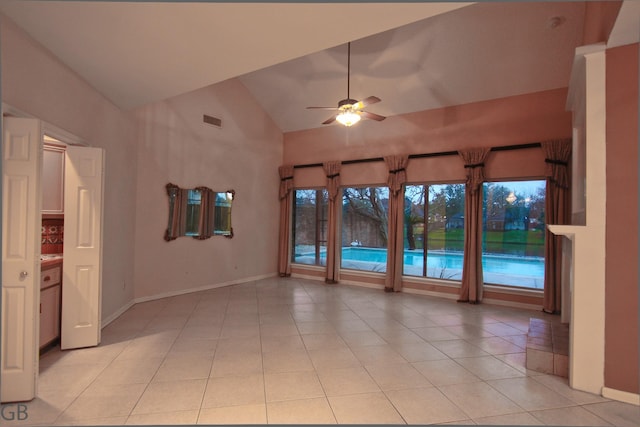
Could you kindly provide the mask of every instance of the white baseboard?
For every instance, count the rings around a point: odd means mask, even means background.
[[[602,387],[602,396],[606,398],[618,401],[635,405],[640,407],[640,394],[637,394],[623,391],[606,387]]]
[[[413,294],[430,296],[454,300],[458,300],[458,294],[454,294],[443,292],[433,291],[420,289],[410,288],[406,286],[402,288],[402,292]]]
[[[276,273],[271,273],[269,274],[255,276],[238,280],[209,285],[201,287],[169,292],[145,297],[140,297],[128,302],[114,313],[102,320],[101,329],[103,329],[114,321],[135,304],[175,296],[196,292],[208,290],[216,288],[234,285],[263,279],[276,276]]]
[[[135,304],[135,301],[131,300],[114,313],[109,316],[105,319],[102,320],[101,329],[105,328],[107,326],[112,322],[122,315],[125,312]]]
[[[208,285],[200,287],[180,290],[172,291],[154,295],[135,298],[133,302],[138,303],[156,300],[176,296],[218,288],[250,282],[277,276],[277,273],[270,273],[268,274],[260,275],[231,281]]]
[[[537,311],[541,309],[540,305],[531,304],[500,300],[488,298],[484,298],[481,302],[488,304],[516,308],[520,308]],[[404,286],[401,292],[411,294],[415,294],[455,300],[459,298],[458,294],[453,294],[449,293],[412,288]],[[340,279],[338,284],[363,287],[374,289],[384,289],[384,286],[365,282]],[[292,277],[320,281],[324,281],[324,278],[316,276],[307,275],[298,273],[292,273]]]
[[[375,284],[364,282],[355,281],[347,280],[339,280],[339,284],[362,287],[366,288],[383,290],[386,287],[383,285]]]

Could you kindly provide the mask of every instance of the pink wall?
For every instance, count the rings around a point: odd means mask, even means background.
[[[147,298],[224,284],[241,282],[253,278],[276,274],[279,209],[277,169],[282,160],[282,133],[238,80],[232,79],[224,82],[137,109],[135,113],[138,127],[137,153],[138,163],[137,185],[138,203],[135,232],[136,260],[135,269],[135,298]],[[170,182],[187,189],[205,185],[217,191],[236,190],[232,211],[232,224],[235,235],[232,239],[216,236],[203,241],[184,236],[168,243],[163,238],[168,219],[168,200],[164,186]],[[216,128],[202,122],[204,114],[222,119],[222,128]]]
[[[134,221],[136,206],[135,183],[136,177],[136,158],[130,154],[135,140],[135,124],[132,116],[116,107],[76,74],[31,38],[4,15],[0,15],[0,47],[2,71],[2,101],[18,109],[78,136],[92,146],[104,148],[106,153],[104,216],[102,318],[110,317],[133,299],[134,232]]]
[[[448,151],[477,146],[496,146],[528,143],[557,138],[571,137],[571,114],[565,111],[566,88],[548,91],[391,117],[381,122],[364,121],[350,128],[333,125],[310,130],[286,133],[284,137],[284,162],[291,164],[305,164],[325,161],[369,158],[401,153],[414,154]],[[544,162],[540,148],[507,152],[493,152],[487,161],[487,175],[489,179],[517,177],[540,177],[544,170]],[[457,156],[410,160],[407,172],[409,181],[448,180],[464,180],[463,164]],[[344,184],[377,183],[386,183],[386,168],[382,162],[344,166],[341,179]],[[295,169],[295,186],[324,185],[325,180],[320,168]]]
[[[638,146],[639,136],[638,127],[639,43],[607,50],[607,66],[606,70],[607,148],[606,156],[607,164],[606,285],[605,316],[605,386],[615,389],[638,394],[640,377],[639,369],[638,276]]]

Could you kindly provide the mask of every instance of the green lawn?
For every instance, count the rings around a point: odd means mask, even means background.
[[[544,232],[540,230],[529,231],[519,230],[511,230],[507,231],[485,231],[483,244],[485,252],[501,254],[517,255],[522,256],[544,256]],[[429,232],[429,250],[442,250],[463,251],[464,247],[464,232],[460,229],[453,230],[437,230]],[[422,249],[422,242],[417,242],[417,249]]]

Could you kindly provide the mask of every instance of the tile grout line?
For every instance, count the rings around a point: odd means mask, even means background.
[[[484,351],[495,360],[504,364],[522,374],[515,377],[479,379],[478,381],[488,385],[491,389],[496,391],[523,411],[517,413],[528,414],[537,420],[542,420],[532,413],[536,412],[559,409],[579,407],[585,410],[590,414],[608,424],[607,420],[591,410],[590,406],[609,402],[608,400],[601,402],[581,403],[555,387],[555,383],[548,385],[542,381],[543,375],[529,374],[526,369],[517,364],[517,359],[513,359],[509,362],[500,358],[512,354],[519,354],[523,352],[495,354],[483,349],[469,340],[474,338],[458,336],[460,341],[478,348]],[[326,320],[325,312],[331,314],[334,309],[330,307],[336,303],[339,308],[341,303],[348,309],[343,311],[348,311],[361,321],[386,343],[384,344],[398,354],[404,362],[416,369],[414,365],[420,362],[410,362],[406,356],[398,352],[399,343],[394,344],[388,339],[389,335],[394,335],[393,331],[388,334],[385,334],[386,338],[379,334],[380,324],[376,321],[384,317],[376,317],[378,314],[377,309],[386,312],[385,320],[399,322],[403,327],[400,331],[410,331],[415,334],[414,328],[407,327],[401,320],[403,300],[398,300],[400,305],[390,304],[386,310],[379,306],[385,302],[375,294],[368,292],[353,292],[338,290],[340,288],[325,289],[314,293],[313,290],[318,289],[314,283],[308,283],[301,281],[288,288],[283,288],[288,291],[292,290],[303,289],[313,304],[322,304],[326,305],[325,309],[331,309],[327,312],[321,311]],[[509,398],[507,394],[494,387],[489,381],[509,380],[514,379],[524,378],[528,381],[533,380],[535,384],[542,385],[544,390],[558,394],[573,404],[566,406],[528,410]],[[204,391],[201,397],[196,420],[200,421],[208,385],[212,374],[219,342],[223,331],[223,326],[229,319],[227,311],[234,296],[238,297],[240,302],[246,295],[252,301],[257,302],[258,336],[260,342],[263,388],[266,419],[269,423],[269,417],[267,401],[267,390],[265,365],[264,340],[266,336],[262,335],[260,312],[260,298],[276,298],[282,295],[278,292],[272,292],[272,288],[260,288],[253,282],[253,292],[239,292],[236,296],[229,292],[222,294],[226,299],[225,306],[225,315],[216,340],[216,346],[213,351],[213,356],[209,370],[209,375],[206,379]],[[98,379],[114,362],[137,339],[145,336],[144,329],[136,330],[132,336],[125,339],[129,342],[115,353],[90,381],[85,387],[81,389],[65,407],[56,416],[54,422],[58,422],[63,415],[91,386],[96,385]],[[178,334],[174,336],[169,349],[164,355],[157,369],[146,383],[144,389],[125,418],[130,420],[132,414],[150,385],[157,376],[160,369],[169,358],[169,354],[184,331],[189,320],[193,318],[198,303],[194,303],[193,307],[179,330]],[[329,405],[334,420],[338,422],[335,412],[329,401],[325,387],[320,380],[317,369],[312,360],[307,346],[304,341],[300,326],[293,315],[292,308],[296,305],[294,299],[290,304],[286,304],[287,312],[292,318],[297,331],[297,335],[302,342],[306,355],[311,361],[316,378],[319,382],[325,399]],[[449,315],[461,317],[462,324],[470,324],[471,318],[465,318],[469,312],[471,317],[484,316],[483,312],[494,313],[488,308],[473,315],[477,310],[466,309],[462,310],[452,309],[456,307],[445,303],[440,313],[459,313]],[[509,317],[513,317],[515,323],[521,322],[521,318],[527,314],[514,313],[497,308],[494,316],[501,319],[495,324],[508,326],[518,330],[519,328],[509,325]],[[390,399],[387,391],[383,390],[379,383],[369,372],[363,360],[356,356],[358,367],[364,369],[390,404],[405,423],[407,421]],[[343,335],[351,331],[347,328],[334,329],[335,334],[341,339],[355,357],[353,349],[360,346],[346,341]],[[442,386],[434,385],[425,377],[429,383],[453,405],[465,415],[469,415],[465,410],[454,403],[442,390]],[[169,299],[147,322],[145,328],[161,317],[162,309],[172,306]],[[451,360],[463,369],[473,373],[460,363],[459,359],[479,358],[476,356],[465,356],[454,358],[445,354],[446,359],[437,360]],[[349,320],[341,320],[329,315],[327,320],[333,327],[337,324],[348,324]],[[438,347],[433,346],[433,342],[442,342],[440,341],[431,341],[419,336],[421,342],[432,346],[438,350]],[[427,315],[416,310],[419,316],[428,320]],[[512,343],[501,335],[494,335],[504,341]],[[374,314],[374,318],[366,316],[368,312]],[[282,282],[283,286],[288,286],[288,282]],[[213,310],[218,310],[221,306],[216,306]],[[439,325],[438,327],[447,328],[448,326]],[[167,330],[160,327],[160,331]],[[373,345],[365,345],[364,347],[370,347]],[[468,419],[475,422],[470,416]],[[56,366],[54,361],[51,366]],[[259,293],[261,289],[265,292]],[[428,298],[423,301],[430,301]],[[328,368],[333,370],[338,368]],[[367,394],[363,392],[358,394]]]

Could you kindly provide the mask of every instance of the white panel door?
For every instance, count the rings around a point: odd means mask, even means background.
[[[103,150],[99,148],[75,147],[69,146],[66,151],[65,174],[65,227],[62,296],[61,349],[68,349],[95,346],[100,343],[101,321],[101,267],[103,196],[103,183],[104,157]]]
[[[38,366],[38,310],[40,291],[40,266],[39,259],[41,244],[41,188],[40,179],[42,134],[40,122],[34,119],[14,118],[5,118],[3,122],[2,167],[3,172],[2,195],[2,337],[0,361],[1,369],[1,381],[0,398],[2,402],[28,401],[35,397]]]

